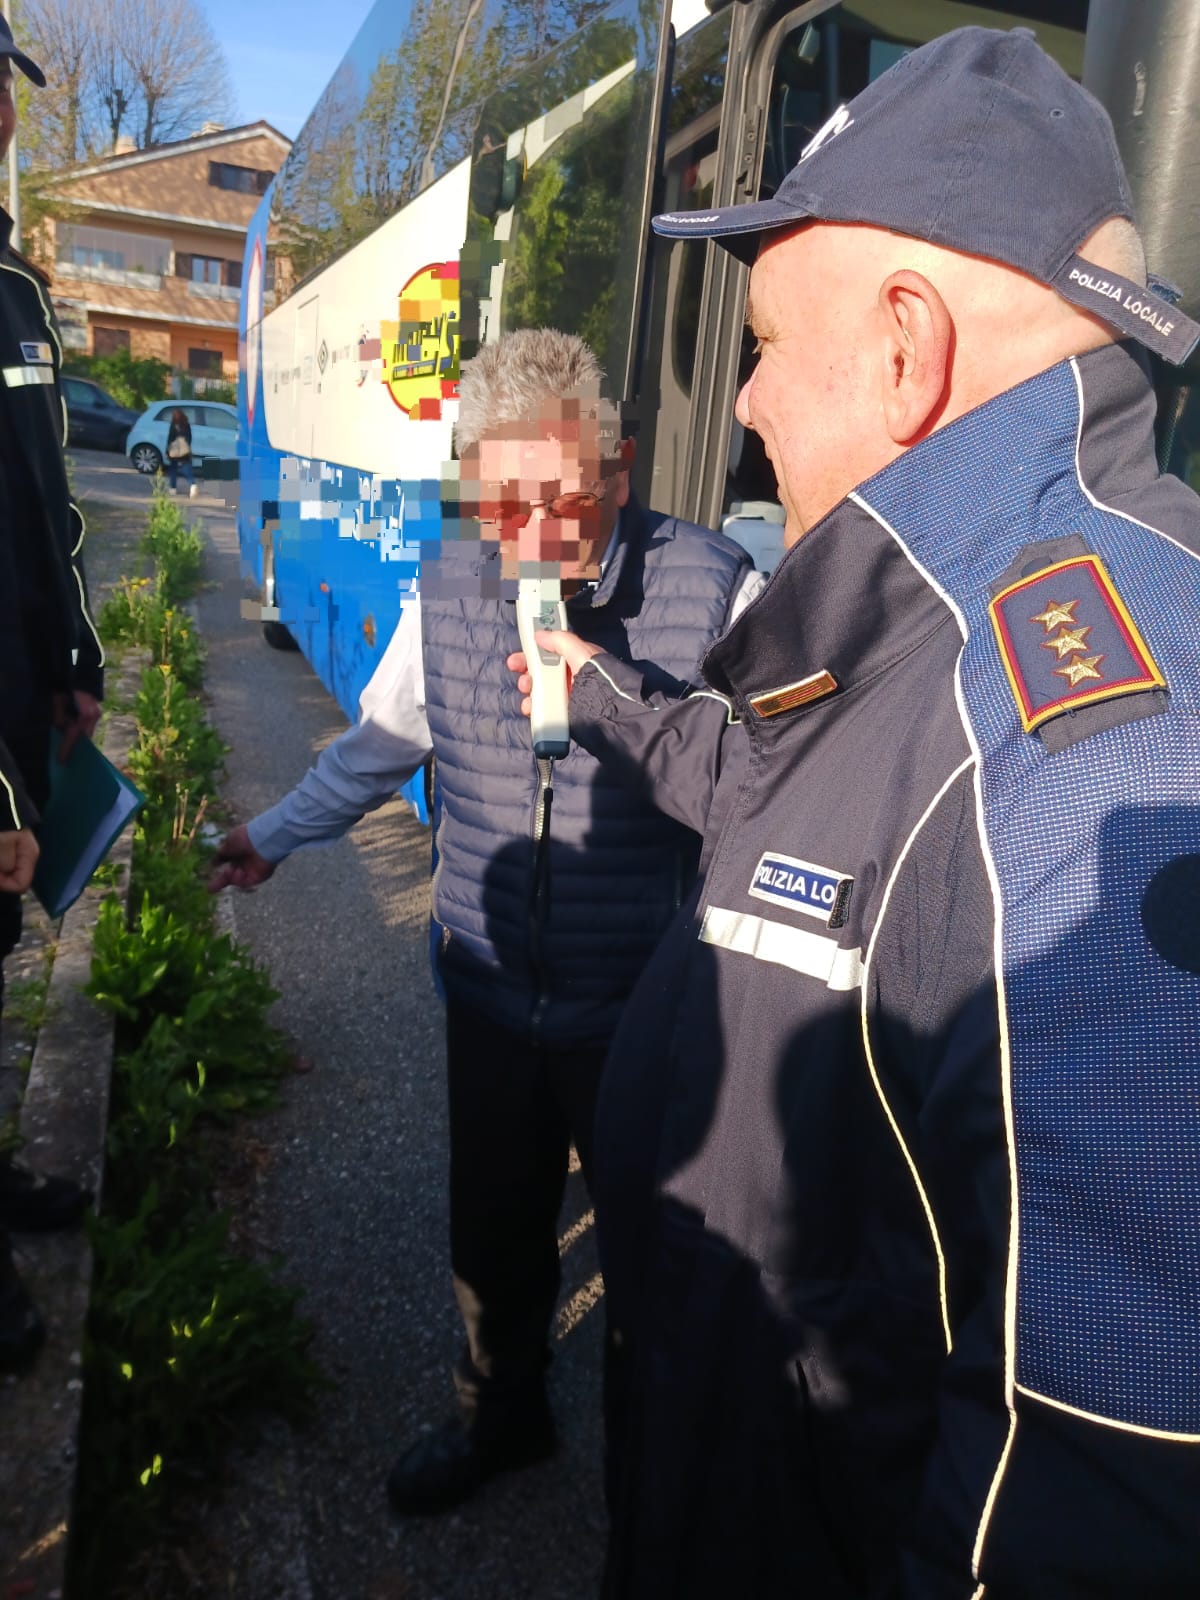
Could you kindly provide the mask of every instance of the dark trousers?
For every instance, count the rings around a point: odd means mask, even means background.
[[[450,1231],[455,1293],[466,1330],[467,1346],[454,1375],[466,1414],[486,1424],[542,1402],[543,1375],[549,1359],[548,1338],[560,1284],[558,1224],[572,1141],[590,1186],[596,1097],[608,1046],[552,1047],[537,1045],[450,1001],[447,1006],[447,1049],[450,1127]]]
[[[44,805],[49,789],[48,762],[49,758],[50,714],[47,697],[44,716],[31,717],[18,728],[4,732],[5,743],[22,776],[22,780],[33,803],[40,808]],[[3,1000],[3,962],[20,941],[22,929],[22,903],[20,894],[0,893],[0,1008]]]

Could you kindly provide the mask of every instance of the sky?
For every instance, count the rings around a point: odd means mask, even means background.
[[[276,0],[200,0],[229,61],[240,123],[263,119],[294,139],[371,7],[371,0]]]

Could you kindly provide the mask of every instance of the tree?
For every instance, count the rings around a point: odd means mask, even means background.
[[[188,135],[206,120],[226,121],[235,114],[227,63],[208,21],[196,0],[109,0],[124,61],[134,85],[132,107],[134,137],[140,149]]]
[[[35,90],[21,80],[20,121],[20,145],[23,159],[29,165],[53,168],[73,165],[92,152],[94,130],[91,124],[93,109],[95,31],[88,7],[75,0],[25,0],[18,17],[19,37],[28,40],[31,54],[43,64],[47,74],[47,88]]]
[[[192,134],[205,120],[229,121],[235,112],[227,61],[197,0],[21,0],[19,27],[47,74],[47,89],[28,97],[29,127],[21,129],[28,162],[58,169],[111,150],[124,133],[141,149]]]

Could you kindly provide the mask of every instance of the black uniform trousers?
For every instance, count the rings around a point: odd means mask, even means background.
[[[455,1383],[468,1420],[498,1426],[527,1407],[543,1404],[543,1375],[549,1360],[548,1337],[560,1285],[558,1222],[573,1141],[590,1189],[595,1105],[608,1044],[562,1047],[540,1045],[500,1027],[474,1010],[450,1000],[447,1005],[447,1052],[450,1129],[450,1234],[455,1293],[467,1335],[467,1347],[455,1370]]]
[[[37,713],[28,717],[14,730],[4,730],[0,725],[0,733],[20,773],[31,802],[40,810],[44,805],[49,789],[50,702],[47,694],[43,707],[39,705]],[[20,941],[22,929],[22,898],[19,894],[0,893],[0,1009],[4,991],[3,962]]]

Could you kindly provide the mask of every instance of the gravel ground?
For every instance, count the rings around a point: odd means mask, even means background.
[[[446,1123],[440,1014],[428,968],[429,836],[395,800],[332,847],[298,853],[262,890],[235,899],[236,931],[269,966],[281,995],[277,1014],[309,1069],[292,1080],[285,1107],[253,1127],[261,1160],[241,1219],[261,1248],[281,1251],[317,1328],[317,1354],[334,1382],[315,1424],[296,1437],[279,1428],[237,1466],[234,1489],[210,1530],[231,1594],[262,1600],[583,1600],[597,1592],[603,1541],[599,1419],[600,1315],[593,1236],[581,1178],[572,1176],[563,1222],[564,1284],[551,1386],[563,1440],[558,1459],[493,1483],[476,1500],[449,1517],[399,1522],[387,1511],[382,1482],[400,1446],[441,1420],[454,1406],[448,1367],[460,1340],[447,1263]],[[273,652],[238,614],[240,586],[232,515],[206,510],[209,587],[196,606],[209,651],[207,686],[216,725],[231,747],[225,796],[236,818],[245,819],[277,799],[345,722],[300,655]]]

